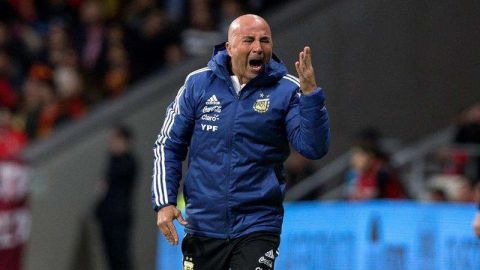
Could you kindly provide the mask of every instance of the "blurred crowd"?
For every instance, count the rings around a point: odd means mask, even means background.
[[[60,124],[84,117],[92,106],[106,99],[118,97],[128,90],[128,86],[158,70],[175,66],[186,57],[210,54],[213,45],[226,40],[226,30],[230,22],[237,16],[246,12],[260,13],[281,1],[265,0],[256,1],[224,0],[134,0],[127,1],[112,0],[0,0],[0,160],[17,155],[30,141],[49,137]]]
[[[398,142],[388,142],[376,127],[365,127],[353,136],[349,154],[349,162],[342,180],[341,191],[335,198],[351,201],[363,201],[379,199],[416,199],[424,201],[443,202],[455,202],[480,203],[480,102],[466,108],[458,114],[457,118],[453,124],[454,127],[451,140],[446,142],[443,146],[429,151],[399,167],[392,163],[390,154],[399,149]],[[304,158],[299,154],[293,151],[285,165],[288,190],[309,177],[315,175],[317,169],[314,162]],[[326,185],[310,191],[300,199],[304,200],[318,200],[336,187]],[[422,181],[413,186],[409,179],[416,181]],[[411,172],[415,170],[415,177]],[[329,182],[335,182],[334,178]]]
[[[454,132],[451,140],[441,147],[434,149],[419,160],[420,164],[410,164],[409,166],[417,166],[423,182],[416,187],[424,186],[424,192],[414,197],[406,181],[409,176],[407,171],[413,168],[395,168],[389,161],[389,155],[382,146],[380,133],[374,129],[367,129],[360,133],[351,149],[350,168],[346,174],[347,189],[344,195],[347,200],[392,199],[419,199],[424,201],[443,202],[480,202],[480,102],[464,109],[458,116],[454,126]]]
[[[429,170],[432,172],[427,172],[430,176],[427,180],[428,192],[425,199],[435,201],[477,202],[480,202],[480,102],[467,108],[460,113],[456,122],[454,135],[450,144],[435,151],[428,157]]]

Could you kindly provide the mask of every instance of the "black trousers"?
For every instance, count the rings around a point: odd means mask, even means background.
[[[255,232],[245,236],[233,239],[223,239],[195,236],[188,234],[184,238],[182,243],[183,261],[183,270],[273,270],[275,259],[278,255],[278,249],[280,242],[280,235],[268,232]]]
[[[123,219],[104,219],[100,221],[102,237],[104,242],[105,254],[106,252],[109,268],[109,269],[114,270],[127,270],[131,269],[131,261],[129,249],[130,243],[129,235],[130,231],[130,221]]]

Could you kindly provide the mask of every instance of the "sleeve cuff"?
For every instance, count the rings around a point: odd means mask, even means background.
[[[319,87],[316,89],[311,93],[307,95],[302,93],[300,97],[300,103],[302,107],[306,109],[319,106],[321,107],[325,106],[325,98],[323,90]]]
[[[161,206],[155,205],[154,207],[154,211],[157,212],[161,209],[167,206],[171,205],[176,206],[176,202],[175,204],[173,203],[166,203],[168,204],[160,205]]]

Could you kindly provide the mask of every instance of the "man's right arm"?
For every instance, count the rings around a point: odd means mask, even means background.
[[[184,226],[186,223],[181,216],[180,212],[176,207],[177,194],[182,174],[182,161],[185,159],[193,130],[195,117],[194,116],[195,109],[192,94],[192,90],[187,80],[184,85],[180,88],[174,101],[168,106],[164,123],[153,148],[154,156],[152,187],[152,201],[154,209],[157,213],[157,225],[170,243],[174,244],[178,243],[178,237],[172,222],[175,218]]]

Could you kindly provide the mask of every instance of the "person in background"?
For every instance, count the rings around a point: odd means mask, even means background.
[[[210,7],[210,2],[205,0],[192,0],[190,7],[190,27],[186,29],[182,32],[182,37],[185,53],[190,56],[203,56],[208,55],[211,51],[212,46],[219,43],[223,40],[223,35],[217,30],[217,26]]]
[[[124,126],[116,126],[112,131],[109,142],[108,164],[105,174],[105,179],[100,182],[98,187],[99,199],[96,208],[96,216],[100,224],[106,254],[108,261],[109,269],[114,270],[123,270],[132,269],[132,262],[130,252],[130,237],[132,218],[132,197],[137,169],[137,162],[131,150],[132,138],[132,133],[128,127]]]
[[[304,157],[296,151],[292,150],[290,155],[285,162],[286,186],[287,191],[295,186],[308,177],[315,173],[315,169],[314,162]],[[317,190],[312,190],[306,195],[299,200],[314,200],[318,199],[319,190],[315,189]]]
[[[6,107],[0,106],[0,160],[10,160],[18,158],[22,150],[26,147],[28,140],[27,136],[21,129],[17,128],[13,125],[12,116],[12,111]]]
[[[480,152],[477,151],[480,149],[480,103],[476,103],[466,109],[460,114],[458,123],[456,125],[456,129],[453,142],[455,147],[459,147],[458,149],[454,148],[452,152],[452,161],[456,166],[457,172],[465,175],[470,178],[476,183],[480,182]],[[473,153],[469,153],[468,149],[473,150]]]
[[[444,189],[437,187],[432,187],[428,190],[426,198],[428,200],[426,201],[435,202],[446,202],[449,200],[447,195]]]
[[[29,235],[30,231],[31,218],[27,203],[29,188],[28,167],[20,158],[20,154],[26,145],[27,139],[26,135],[13,127],[12,122],[11,112],[8,108],[0,106],[0,240],[0,269],[5,270],[21,270],[22,258]]]
[[[359,130],[355,135],[353,139],[351,150],[355,148],[355,146],[360,145],[367,147],[371,149],[375,149],[375,151],[377,158],[388,162],[388,156],[383,149],[381,142],[383,138],[381,133],[376,127],[368,126]],[[348,199],[351,194],[357,189],[357,182],[359,179],[359,175],[360,171],[354,166],[351,160],[350,165],[345,174],[345,181],[346,183],[343,196]],[[354,156],[352,151],[350,159],[353,160]]]
[[[405,197],[405,193],[400,182],[396,174],[385,158],[384,154],[380,152],[370,144],[358,144],[353,146],[351,157],[351,165],[355,172],[355,185],[348,195],[348,199],[353,200],[387,199],[400,199]]]

